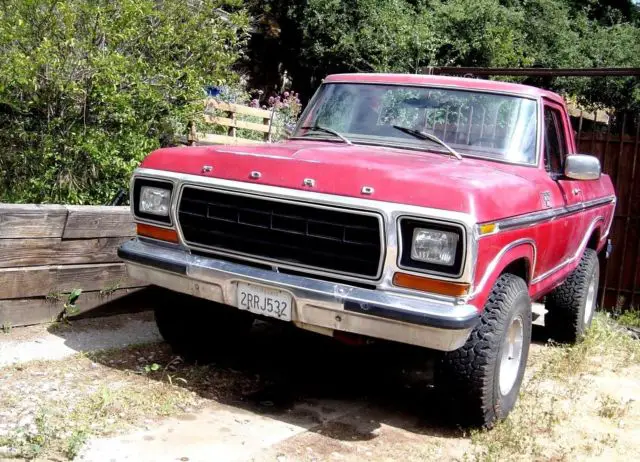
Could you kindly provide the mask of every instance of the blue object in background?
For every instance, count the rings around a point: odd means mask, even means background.
[[[211,97],[215,97],[221,94],[221,89],[215,86],[207,86],[205,89],[207,96]]]

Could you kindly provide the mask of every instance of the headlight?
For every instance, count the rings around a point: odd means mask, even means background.
[[[415,228],[413,232],[411,251],[411,260],[448,266],[453,266],[455,262],[456,253],[459,237],[457,233],[423,228]]]
[[[464,261],[464,254],[466,242],[464,226],[451,223],[442,223],[425,220],[403,217],[399,222],[401,242],[401,252],[399,256],[399,267],[415,271],[452,277],[459,277],[462,273]]]
[[[161,216],[168,216],[169,212],[171,194],[171,190],[147,186],[142,186],[140,193],[139,211],[143,213]]]
[[[165,224],[166,225],[171,225],[171,216],[170,212],[171,204],[171,200],[174,188],[173,182],[141,177],[134,180],[131,201],[134,216],[138,219]]]

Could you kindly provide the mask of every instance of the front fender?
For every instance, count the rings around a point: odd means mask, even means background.
[[[535,240],[528,238],[521,238],[505,244],[498,242],[481,242],[479,249],[473,288],[466,301],[475,306],[478,311],[482,311],[495,282],[502,273],[512,264],[517,264],[520,273],[524,269],[523,274],[517,274],[525,278],[528,286],[535,268],[537,251]]]

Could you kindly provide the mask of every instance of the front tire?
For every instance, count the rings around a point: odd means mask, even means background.
[[[179,355],[188,361],[209,362],[216,358],[214,354],[229,350],[230,344],[237,342],[250,330],[254,319],[247,313],[225,305],[203,299],[167,290],[163,290],[154,310],[156,323],[162,337],[171,347],[174,353]]]
[[[526,283],[523,279],[511,274],[503,274],[496,282],[486,303],[479,323],[473,330],[465,345],[457,350],[445,354],[439,372],[439,381],[452,396],[455,404],[454,409],[461,423],[489,428],[508,415],[516,403],[527,362],[531,337],[531,304]]]
[[[545,325],[551,338],[559,342],[574,343],[581,339],[591,324],[596,307],[599,278],[599,264],[596,250],[586,249],[577,268],[572,272],[564,283],[552,291],[547,297],[545,304],[547,311],[545,318]]]

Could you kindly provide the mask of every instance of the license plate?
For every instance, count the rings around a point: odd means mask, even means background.
[[[291,321],[292,300],[292,296],[287,292],[246,283],[238,283],[237,288],[237,308],[247,310],[253,313],[286,321]]]

